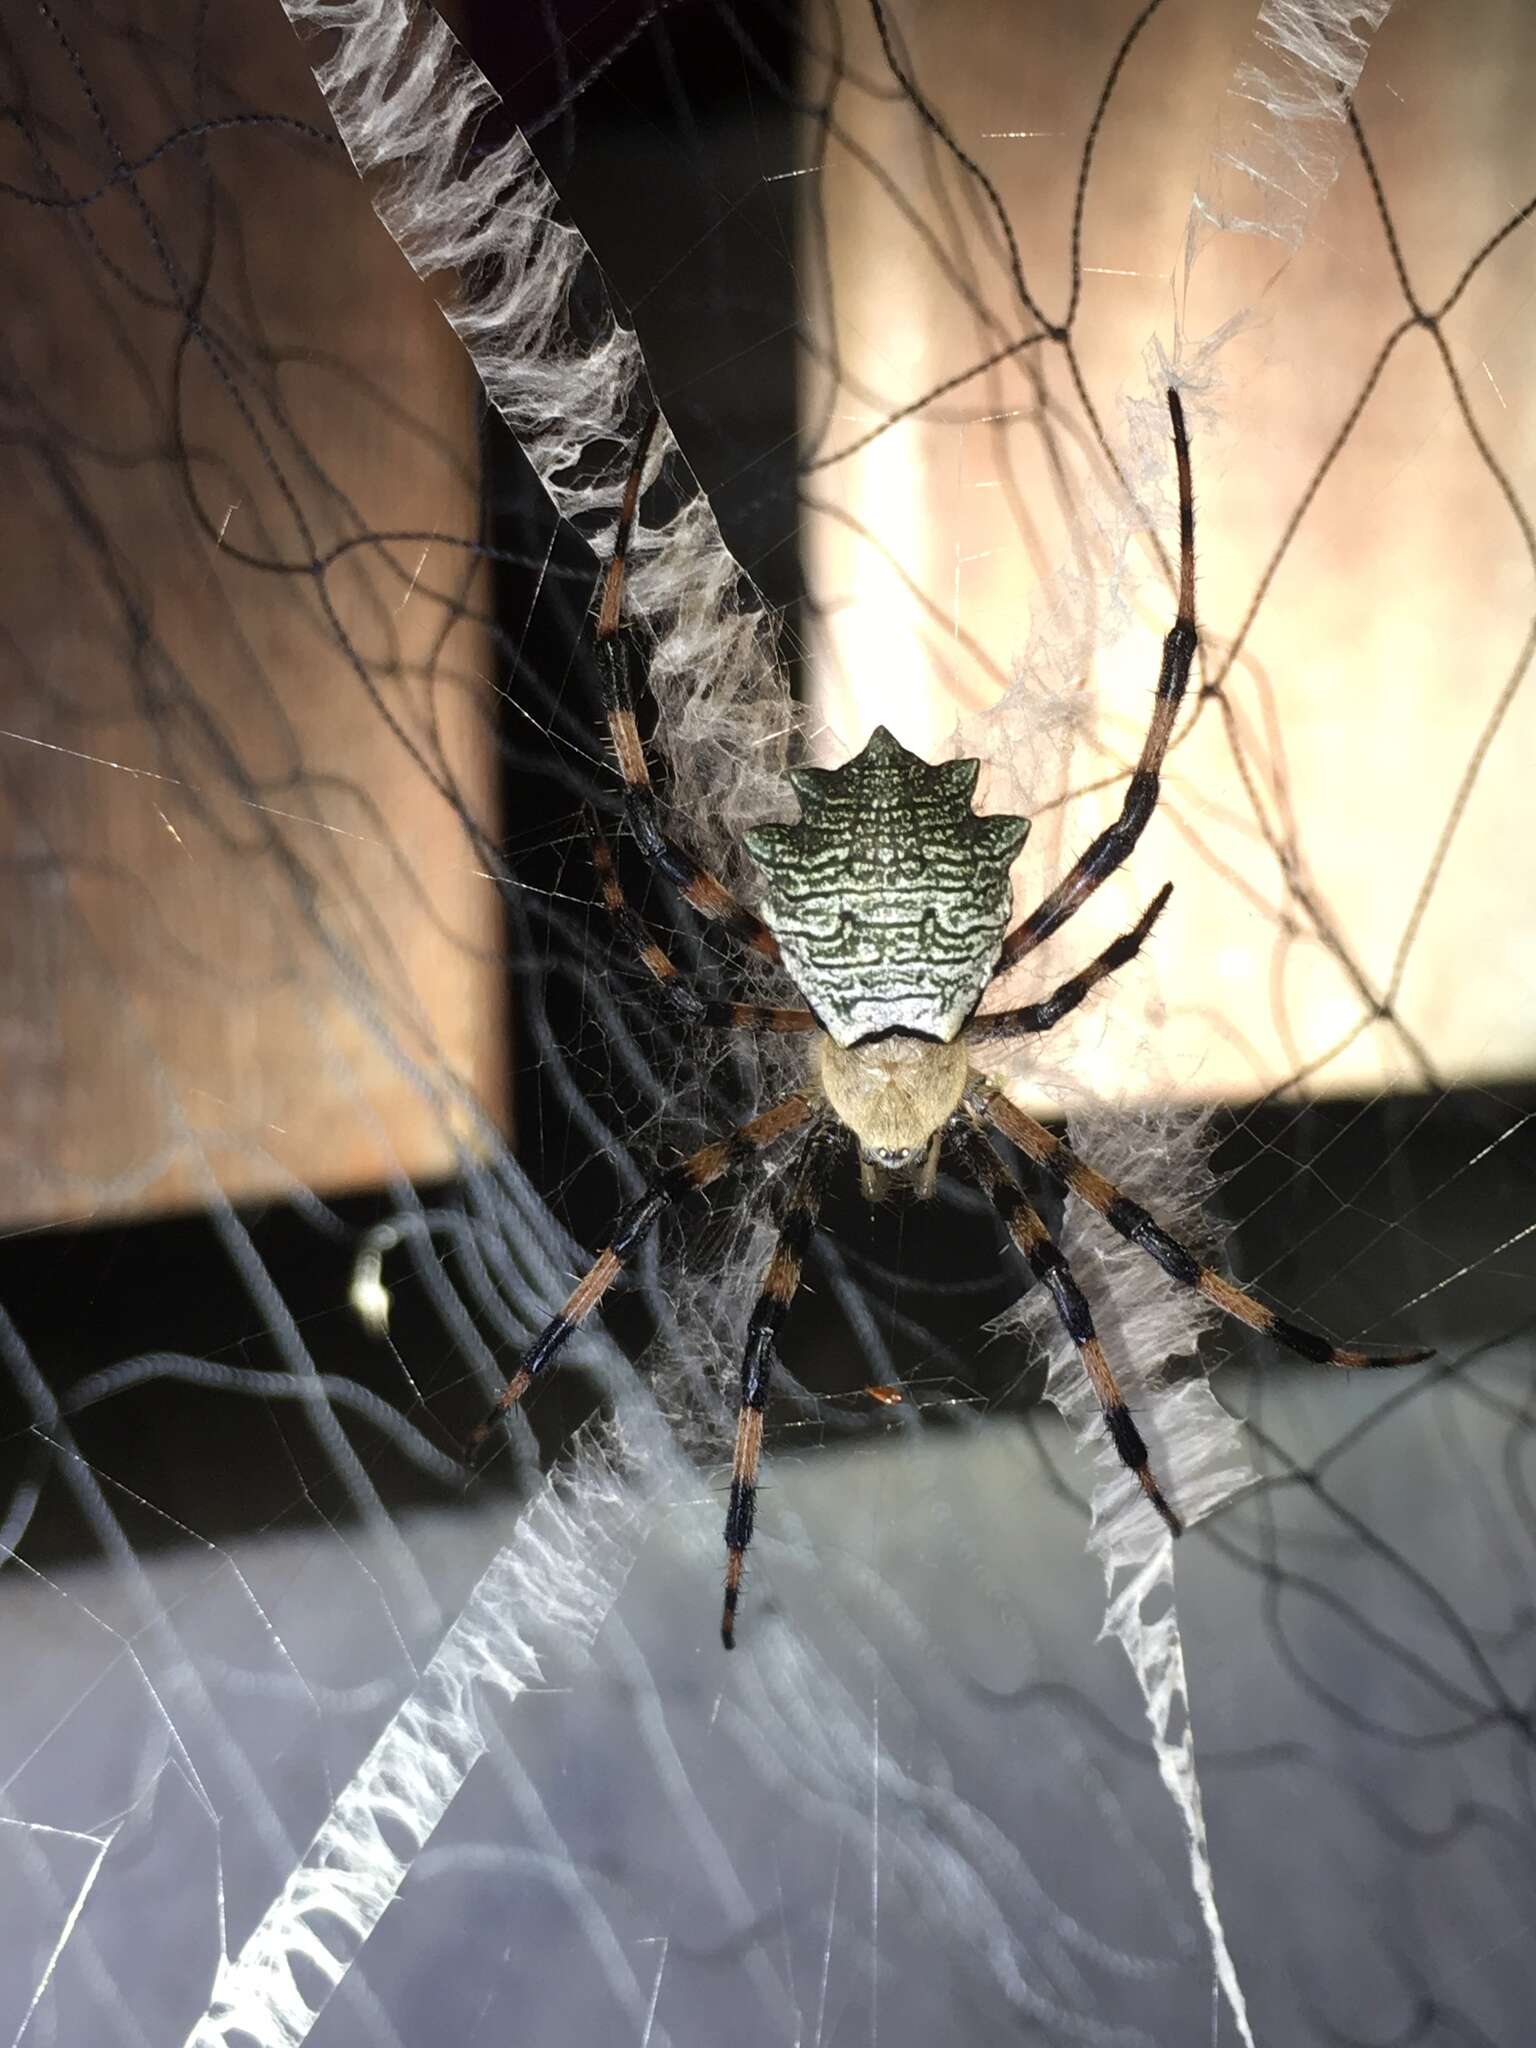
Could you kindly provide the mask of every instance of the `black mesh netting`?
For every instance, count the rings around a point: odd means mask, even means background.
[[[1535,18],[1514,0],[1008,5],[465,5],[453,26],[389,0],[49,5],[1,24],[5,599],[0,1024],[8,1103],[0,1342],[5,1369],[0,2038],[33,2044],[545,2042],[1523,2043],[1530,2000],[1535,978],[1527,783],[1536,752],[1536,378],[1525,308],[1536,204]],[[649,1173],[794,1085],[800,1045],[679,1026],[601,908],[583,811],[618,825],[621,789],[601,729],[589,611],[636,430],[662,408],[628,588],[651,679],[642,713],[671,827],[749,898],[742,830],[792,813],[784,766],[845,758],[880,719],[930,756],[979,755],[984,806],[1035,817],[1017,886],[1032,903],[1119,805],[1146,726],[1178,554],[1166,384],[1192,421],[1202,645],[1154,820],[1127,868],[1008,984],[1026,1002],[1073,973],[1172,879],[1172,902],[1143,954],[1003,1072],[1009,1091],[1228,1271],[1348,1341],[1436,1345],[1430,1364],[1355,1376],[1304,1365],[1208,1312],[1074,1205],[1041,1192],[1173,1497],[1196,1526],[1174,1552],[1103,1444],[1070,1348],[977,1190],[946,1171],[934,1202],[869,1208],[846,1161],[782,1344],[738,1653],[718,1648],[721,1525],[743,1331],[772,1244],[782,1161],[668,1218],[470,1480],[465,1437]],[[621,839],[619,872],[679,966],[712,996],[787,998],[696,921]]]

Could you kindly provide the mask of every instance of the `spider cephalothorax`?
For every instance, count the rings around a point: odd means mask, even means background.
[[[785,966],[829,1036],[844,1048],[893,1030],[951,1042],[971,1015],[998,962],[1011,906],[1010,870],[1031,828],[1027,817],[977,815],[970,806],[981,764],[968,758],[930,766],[878,725],[862,751],[837,769],[793,769],[789,778],[803,805],[799,823],[762,827],[747,834],[743,844],[767,882],[759,914],[779,945]]]
[[[972,1073],[969,1053],[961,1043],[937,1041],[904,1032],[892,1032],[848,1049],[822,1033],[813,1041],[812,1068],[827,1106],[858,1141],[863,1191],[876,1200],[901,1183],[911,1185],[920,1199],[930,1196],[935,1185],[940,1134],[960,1105]]]
[[[1181,399],[1169,390],[1180,505],[1178,611],[1164,644],[1152,718],[1120,811],[1034,909],[1008,932],[1009,870],[1028,833],[1027,819],[972,811],[978,762],[924,763],[879,727],[860,754],[837,770],[797,769],[790,778],[804,809],[797,824],[762,827],[745,840],[768,885],[759,918],[662,832],[634,714],[622,613],[625,560],[655,418],[646,427],[625,487],[613,554],[604,575],[597,627],[608,723],[625,786],[625,812],[644,854],[696,910],[790,973],[808,1007],[780,1008],[699,996],[625,902],[605,841],[594,827],[594,855],[606,901],[675,1014],[699,1027],[804,1034],[810,1047],[804,1079],[795,1093],[658,1175],[621,1216],[604,1251],[530,1348],[472,1441],[482,1443],[602,1297],[664,1207],[790,1139],[796,1147],[777,1246],[748,1324],[725,1535],[727,1556],[722,1638],[730,1648],[755,1499],[774,1340],[797,1286],[828,1175],[840,1148],[856,1141],[867,1194],[880,1195],[897,1178],[931,1193],[941,1147],[990,1197],[1034,1280],[1048,1291],[1098,1400],[1109,1440],[1173,1535],[1183,1526],[1160,1489],[1079,1285],[1021,1184],[987,1135],[1000,1132],[1052,1187],[1087,1206],[1170,1275],[1230,1315],[1312,1361],[1350,1367],[1404,1364],[1430,1354],[1341,1347],[1263,1304],[1200,1259],[1005,1095],[995,1079],[991,1047],[1049,1029],[1138,951],[1171,893],[1165,885],[1134,926],[1040,1002],[975,1014],[988,984],[1059,929],[1131,852],[1157,803],[1160,770],[1196,651],[1193,488]]]

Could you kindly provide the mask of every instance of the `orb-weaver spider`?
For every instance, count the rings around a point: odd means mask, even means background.
[[[1039,1122],[1012,1104],[991,1078],[989,1048],[1051,1028],[1101,980],[1133,959],[1171,895],[1165,884],[1133,927],[1040,1002],[977,1017],[977,1005],[992,982],[1057,930],[1128,857],[1157,805],[1160,770],[1196,652],[1194,518],[1189,446],[1180,396],[1168,390],[1181,516],[1177,616],[1165,639],[1152,719],[1118,819],[1097,836],[1042,902],[1009,932],[1010,870],[1030,828],[1028,818],[972,812],[977,760],[927,764],[878,727],[862,751],[840,768],[790,771],[803,810],[799,823],[750,831],[743,842],[766,884],[759,917],[663,833],[636,721],[622,611],[626,558],[656,415],[645,425],[625,487],[612,556],[604,571],[596,630],[607,722],[625,787],[625,817],[644,855],[698,913],[789,972],[807,1007],[787,1008],[705,999],[690,988],[623,896],[607,846],[594,826],[595,862],[606,902],[675,1013],[706,1028],[804,1034],[810,1045],[803,1087],[657,1176],[619,1218],[608,1245],[528,1351],[470,1444],[477,1449],[599,1301],[664,1208],[794,1136],[798,1141],[784,1220],[747,1332],[725,1536],[727,1559],[721,1638],[730,1649],[754,1510],[773,1346],[795,1291],[831,1167],[847,1140],[857,1143],[864,1191],[873,1200],[900,1183],[928,1197],[945,1144],[991,1199],[1078,1351],[1115,1449],[1173,1535],[1183,1526],[1161,1490],[1095,1329],[1087,1300],[1045,1225],[986,1132],[999,1131],[1067,1194],[1079,1198],[1177,1280],[1232,1316],[1311,1361],[1349,1368],[1408,1364],[1431,1355],[1424,1349],[1378,1352],[1340,1346],[1253,1298],[1192,1253]]]

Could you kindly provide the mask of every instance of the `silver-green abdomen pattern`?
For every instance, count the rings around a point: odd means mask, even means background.
[[[845,1048],[882,1032],[903,1029],[948,1043],[960,1032],[996,965],[1012,904],[1008,873],[1029,832],[1029,819],[1003,814],[979,816],[970,808],[980,768],[974,759],[931,765],[904,748],[884,727],[877,727],[862,752],[836,770],[797,768],[789,777],[803,805],[798,824],[762,827],[746,835],[745,846],[766,880],[760,914],[779,942],[787,968],[830,1036]]]

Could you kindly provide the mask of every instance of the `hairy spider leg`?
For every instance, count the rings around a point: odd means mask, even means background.
[[[609,1242],[556,1315],[539,1334],[488,1413],[469,1438],[465,1447],[471,1457],[481,1450],[500,1418],[520,1401],[527,1388],[551,1366],[561,1348],[612,1285],[666,1206],[706,1187],[801,1126],[814,1112],[807,1096],[795,1094],[656,1176],[618,1218]]]
[[[753,1532],[757,1479],[774,1344],[799,1284],[841,1133],[836,1123],[827,1118],[812,1128],[801,1149],[782,1225],[760,1294],[749,1321],[741,1373],[741,1397],[725,1528],[727,1559],[720,1639],[727,1650],[734,1648],[734,1629],[746,1554]]]
[[[1066,1259],[1022,1189],[986,1137],[960,1114],[950,1124],[955,1145],[997,1210],[1035,1279],[1047,1288],[1060,1321],[1075,1348],[1099,1405],[1105,1428],[1117,1454],[1136,1479],[1144,1495],[1175,1537],[1183,1534],[1183,1524],[1167,1500],[1150,1467],[1148,1452],[1098,1338],[1089,1304]]]
[[[624,896],[608,843],[593,811],[584,812],[594,866],[605,903],[627,941],[656,982],[659,995],[671,1013],[686,1021],[718,1029],[759,1030],[781,1033],[804,1033],[816,1029],[816,1020],[808,1009],[708,999],[695,991]]]
[[[1167,393],[1175,447],[1179,494],[1180,558],[1177,620],[1165,638],[1152,719],[1118,819],[1097,836],[1066,875],[1033,911],[1005,938],[996,972],[1001,974],[1057,930],[1129,856],[1157,805],[1161,770],[1198,643],[1195,609],[1194,507],[1190,453],[1181,399],[1172,387]]]
[[[967,1044],[977,1044],[1025,1033],[1047,1032],[1081,1003],[1096,983],[1133,960],[1171,896],[1173,885],[1168,882],[1147,907],[1134,927],[1113,941],[1090,964],[1038,1002],[1004,1011],[975,1015],[965,1033]]]
[[[623,492],[613,551],[603,576],[595,635],[606,718],[625,790],[625,815],[646,858],[702,917],[723,924],[742,944],[772,960],[779,959],[779,945],[764,923],[741,905],[723,884],[661,830],[656,799],[636,719],[629,665],[629,644],[622,620],[624,579],[646,460],[660,416],[653,409],[644,421]]]
[[[1294,1321],[1240,1289],[1232,1281],[1204,1263],[1160,1225],[1142,1206],[1124,1195],[1032,1117],[996,1092],[971,1099],[984,1116],[1028,1157],[1102,1217],[1118,1233],[1154,1259],[1171,1278],[1201,1294],[1223,1312],[1310,1361],[1348,1369],[1390,1367],[1418,1363],[1434,1355],[1431,1347],[1376,1351],[1336,1345],[1324,1335]]]

